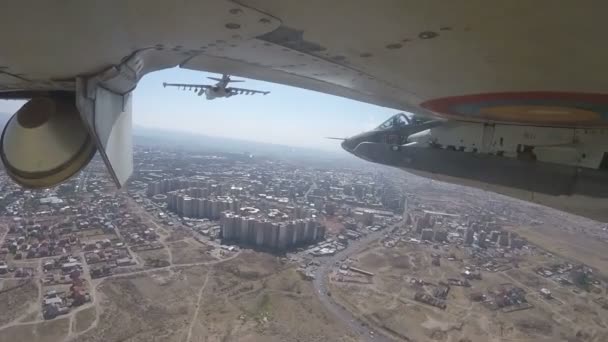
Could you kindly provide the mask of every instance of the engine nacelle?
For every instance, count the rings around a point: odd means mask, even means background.
[[[51,97],[42,97],[31,99],[18,110],[5,126],[0,141],[0,156],[5,167],[7,174],[17,183],[28,188],[44,188],[56,185],[66,180],[78,172],[88,164],[96,152],[96,145],[84,124],[75,105],[75,99],[71,96],[55,96]]]
[[[216,92],[213,88],[209,88],[205,90],[206,99],[209,100],[215,99],[217,96],[217,90]]]

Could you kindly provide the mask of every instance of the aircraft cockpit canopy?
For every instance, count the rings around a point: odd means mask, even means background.
[[[410,125],[412,123],[410,119],[404,113],[400,113],[393,116],[379,126],[378,125],[377,130],[383,130],[398,129],[398,128]]]

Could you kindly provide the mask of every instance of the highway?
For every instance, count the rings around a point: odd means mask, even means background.
[[[380,231],[373,232],[358,240],[351,242],[348,248],[341,251],[330,257],[317,258],[321,265],[315,270],[313,284],[315,292],[321,303],[336,317],[349,327],[352,331],[357,333],[362,340],[372,341],[393,342],[394,340],[384,335],[369,325],[365,325],[351,313],[336,303],[331,297],[327,295],[328,290],[328,274],[332,267],[335,267],[336,262],[344,260],[352,255],[356,254],[363,250],[368,244],[381,237],[383,233],[394,227],[390,227]]]

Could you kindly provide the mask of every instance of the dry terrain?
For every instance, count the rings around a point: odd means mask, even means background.
[[[461,249],[450,247],[434,249],[430,246],[411,244],[401,244],[393,248],[386,248],[379,244],[355,256],[353,266],[376,273],[372,278],[351,272],[347,275],[331,274],[331,289],[333,298],[367,322],[380,327],[399,340],[425,341],[429,340],[446,341],[498,341],[507,340],[530,341],[603,341],[608,338],[608,312],[592,301],[590,296],[584,294],[578,295],[532,272],[528,266],[523,266],[503,272],[484,272],[482,280],[471,280],[472,287],[451,286],[447,299],[447,308],[443,310],[414,300],[415,292],[432,290],[439,281],[445,281],[449,278],[459,278],[466,261],[466,253]],[[488,293],[502,286],[516,286],[526,289],[526,299],[535,306],[526,310],[507,312],[493,310],[482,303],[472,301],[469,296],[475,292]],[[440,266],[431,266],[431,253],[456,256],[456,260],[449,261],[442,257]],[[537,293],[540,287],[550,288],[557,300],[546,300]],[[433,283],[422,287],[411,283],[412,277]],[[535,264],[538,260],[524,260],[523,263]]]
[[[561,229],[548,225],[544,224],[536,226],[508,227],[509,230],[517,233],[532,243],[541,247],[555,254],[580,263],[584,263],[603,273],[604,278],[608,279],[608,254],[605,253],[608,248],[608,243],[583,233]]]
[[[170,257],[168,252],[166,248],[162,248],[158,249],[155,249],[138,251],[134,252],[134,253],[139,260],[141,264],[150,267],[159,266],[163,266],[169,263]]]
[[[97,289],[100,299],[100,314],[96,327],[79,336],[77,341],[148,341],[161,338],[165,341],[182,341],[187,331],[189,318],[194,314],[197,292],[204,282],[208,271],[208,267],[198,266],[182,269],[175,269],[124,276],[104,281]]]
[[[62,341],[68,333],[69,325],[69,318],[62,318],[49,321],[43,321],[38,323],[34,323],[10,326],[0,331],[0,341],[16,341],[39,342],[49,342]]]
[[[35,306],[37,305],[38,293],[38,286],[35,280],[19,280],[7,279],[5,280],[0,280],[0,326],[3,326],[22,316],[27,316],[28,312]],[[36,316],[37,314],[37,310],[35,310]]]
[[[235,259],[211,266],[173,267],[169,269],[106,280],[97,288],[101,299],[101,315],[95,328],[78,337],[77,341],[148,341],[162,337],[163,341],[336,341],[355,341],[345,330],[333,322],[314,297],[311,284],[301,279],[292,266],[285,265],[272,256],[260,253],[246,252]],[[78,317],[76,330],[80,330]]]
[[[187,238],[182,240],[168,243],[168,246],[173,257],[173,262],[176,264],[185,264],[201,262],[207,262],[217,260],[208,253],[214,248],[202,244],[190,238]]]
[[[77,333],[83,332],[91,326],[95,321],[97,314],[95,307],[90,307],[77,313],[75,316],[74,332]]]
[[[323,308],[314,295],[311,282],[303,281],[292,265],[285,265],[270,255],[247,253],[247,255],[222,264],[216,271],[217,275],[210,281],[208,294],[203,297],[199,318],[193,326],[193,341],[353,341],[357,340]]]
[[[233,258],[222,261],[209,257],[195,241],[177,241],[169,244],[176,264],[158,269],[138,269],[132,272],[94,280],[93,303],[73,310],[70,314],[46,321],[37,315],[32,316],[28,310],[35,306],[33,313],[38,313],[38,288],[34,279],[22,286],[0,294],[2,308],[0,334],[0,341],[32,341],[36,342],[71,341],[85,342],[152,341],[186,342],[205,341],[355,341],[358,340],[329,314],[317,300],[311,283],[302,279],[294,265],[269,254],[245,251]],[[157,250],[141,255],[161,253],[165,250]],[[4,287],[14,281],[4,280]],[[189,263],[182,266],[178,263]]]

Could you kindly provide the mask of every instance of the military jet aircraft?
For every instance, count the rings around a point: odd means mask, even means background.
[[[271,92],[267,91],[263,91],[232,87],[228,87],[228,83],[245,82],[242,80],[232,80],[229,75],[223,74],[222,78],[208,77],[210,79],[218,81],[215,85],[186,84],[174,83],[163,83],[163,87],[177,87],[185,90],[198,91],[198,96],[205,94],[207,99],[210,100],[220,97],[229,97],[240,94],[248,95],[259,94],[267,95]]]
[[[341,145],[343,149],[365,160],[400,168],[408,172],[432,179],[470,186],[549,206],[567,212],[598,219],[604,217],[603,210],[608,189],[608,179],[605,156],[596,160],[599,169],[583,167],[590,155],[579,155],[585,143],[604,147],[600,141],[585,137],[585,129],[530,127],[518,125],[498,124],[478,124],[453,120],[434,120],[421,117],[414,119],[401,113],[392,117],[375,129],[344,139]]]

